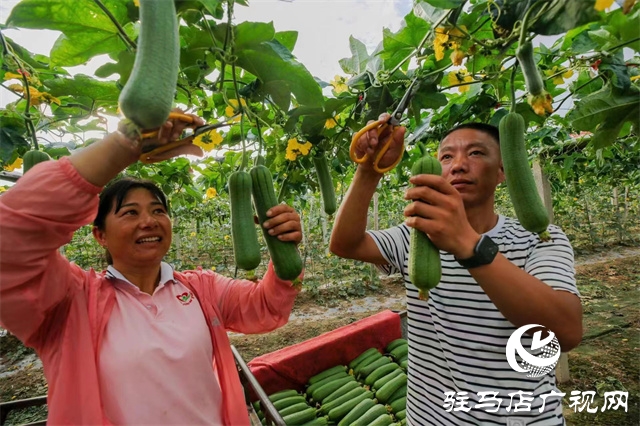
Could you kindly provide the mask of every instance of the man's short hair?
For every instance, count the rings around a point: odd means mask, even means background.
[[[450,134],[457,130],[466,129],[470,129],[480,131],[490,136],[495,140],[498,145],[500,145],[500,139],[499,130],[496,126],[489,124],[478,122],[472,122],[468,123],[464,123],[456,126],[446,132],[442,137],[441,142]]]

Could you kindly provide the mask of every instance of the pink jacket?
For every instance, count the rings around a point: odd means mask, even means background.
[[[90,184],[80,176],[67,158],[37,165],[12,188],[0,196],[0,324],[37,352],[41,359],[49,386],[48,404],[50,424],[108,424],[103,412],[99,390],[98,361],[103,334],[116,298],[114,289],[103,273],[82,270],[59,253],[58,248],[68,243],[78,228],[93,221],[97,211],[99,188]],[[230,330],[246,334],[267,332],[286,324],[298,291],[290,282],[278,279],[270,263],[267,272],[259,284],[244,280],[235,280],[204,270],[175,273],[175,277],[192,290],[201,304],[210,330],[214,351],[214,360],[223,395],[222,414],[226,425],[249,425],[243,391],[226,332]]]

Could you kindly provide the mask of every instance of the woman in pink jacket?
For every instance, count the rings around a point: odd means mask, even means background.
[[[260,283],[227,278],[207,270],[176,272],[162,260],[171,245],[172,231],[165,196],[153,183],[127,178],[115,181],[100,194],[102,188],[141,155],[141,145],[116,132],[68,157],[38,164],[0,197],[0,324],[36,350],[42,360],[49,387],[49,424],[196,424],[249,425],[249,417],[226,330],[249,334],[268,332],[286,323],[299,288],[276,277],[271,262]],[[94,220],[93,236],[108,252],[110,263],[106,272],[85,271],[62,256],[58,249],[71,240],[74,230]],[[290,206],[274,206],[265,225],[283,240],[299,243],[302,236],[299,216]],[[163,127],[155,144],[165,144],[179,137],[185,125],[169,121]],[[165,153],[159,161],[194,149],[188,146]]]

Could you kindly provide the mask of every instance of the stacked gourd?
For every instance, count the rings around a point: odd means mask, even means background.
[[[324,426],[328,424],[326,418],[317,417],[318,410],[307,403],[304,395],[293,389],[287,389],[272,394],[268,397],[270,401],[281,416],[287,425]],[[253,405],[263,425],[268,424],[264,414],[260,406],[260,401],[255,401]]]
[[[332,367],[310,378],[305,389],[306,398],[295,390],[281,391],[269,397],[282,416],[287,425],[318,425],[335,424],[339,426],[351,425],[356,426],[399,426],[405,424],[406,411],[408,345],[406,339],[397,339],[387,345],[384,354],[374,347],[363,352],[346,366],[342,365]]]

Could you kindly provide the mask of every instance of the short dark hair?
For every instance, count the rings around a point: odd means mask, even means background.
[[[169,210],[165,194],[162,191],[155,183],[149,180],[141,179],[129,176],[126,176],[115,180],[110,183],[104,188],[99,197],[99,205],[97,214],[93,224],[100,230],[104,230],[105,226],[106,217],[111,210],[115,202],[115,214],[119,211],[122,206],[124,199],[131,190],[141,188],[147,190],[161,202],[163,206],[168,212]]]
[[[114,180],[106,186],[100,194],[99,201],[98,211],[93,223],[94,226],[100,230],[104,230],[107,215],[108,215],[115,203],[115,214],[119,211],[126,196],[132,190],[140,188],[145,189],[158,199],[169,214],[169,209],[166,197],[160,188],[153,181],[126,176],[118,179]],[[109,266],[114,262],[108,250],[105,251],[106,259]]]
[[[463,129],[470,129],[480,131],[490,136],[500,145],[500,139],[499,130],[496,126],[489,124],[478,122],[471,122],[467,123],[460,124],[447,131],[442,137],[441,141],[443,141],[447,136],[455,131]]]

